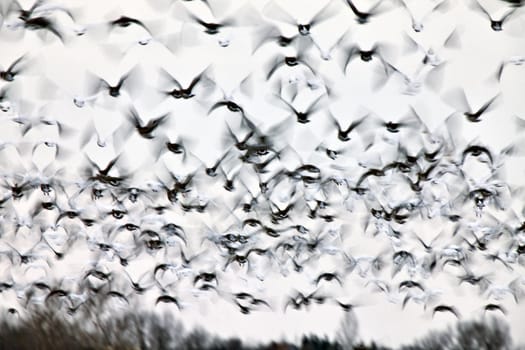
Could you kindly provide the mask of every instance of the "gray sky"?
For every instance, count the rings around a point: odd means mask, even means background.
[[[206,117],[207,103],[160,100],[150,92],[159,84],[158,68],[163,67],[184,85],[211,64],[211,75],[226,95],[232,95],[239,99],[257,125],[266,130],[286,119],[287,111],[267,97],[274,91],[276,79],[296,78],[302,84],[320,79],[335,92],[329,103],[329,109],[341,121],[348,122],[369,111],[385,120],[399,120],[412,105],[428,129],[437,134],[446,129],[444,121],[454,110],[442,98],[451,88],[464,87],[469,104],[475,109],[497,93],[501,96],[481,123],[466,123],[462,117],[449,119],[449,126],[456,130],[458,149],[476,139],[497,152],[523,136],[523,131],[516,127],[515,116],[525,120],[525,103],[520,88],[525,82],[524,65],[506,64],[500,84],[494,82],[494,75],[500,62],[525,55],[525,14],[519,9],[501,32],[492,32],[487,18],[467,7],[468,1],[451,0],[448,10],[431,14],[424,18],[424,31],[413,33],[408,12],[395,1],[384,0],[387,10],[365,26],[357,25],[348,7],[341,1],[333,0],[336,15],[311,31],[313,39],[325,53],[348,28],[346,43],[355,43],[364,49],[379,41],[390,62],[408,76],[424,75],[429,72],[418,72],[422,51],[411,49],[405,36],[409,35],[425,49],[431,47],[444,61],[442,70],[432,76],[439,82],[437,91],[424,86],[416,95],[405,95],[403,78],[394,75],[379,89],[370,88],[382,73],[380,65],[370,68],[357,59],[351,61],[344,75],[339,64],[340,52],[334,48],[332,61],[319,60],[320,51],[312,46],[306,59],[314,63],[316,77],[307,70],[279,71],[278,77],[266,83],[264,72],[279,49],[269,44],[252,54],[252,39],[264,26],[261,14],[269,1],[218,1],[220,8],[233,9],[249,4],[260,15],[245,21],[256,25],[233,31],[228,28],[217,36],[207,36],[192,24],[182,24],[183,6],[201,16],[211,16],[203,3],[176,2],[171,11],[157,11],[150,5],[169,1],[91,1],[64,1],[87,29],[87,35],[78,38],[66,36],[65,45],[48,34],[43,40],[32,30],[21,35],[5,26],[13,22],[8,17],[0,30],[0,63],[3,68],[23,53],[36,61],[20,79],[24,98],[74,129],[76,136],[64,141],[45,128],[32,130],[23,137],[11,120],[25,105],[14,105],[9,112],[0,114],[0,142],[31,143],[47,140],[66,142],[65,171],[71,179],[84,160],[79,155],[78,143],[83,131],[93,124],[96,132],[82,151],[102,167],[120,151],[112,142],[114,131],[124,126],[121,110],[132,101],[139,112],[149,118],[171,111],[170,122],[162,131],[171,141],[182,135],[189,140],[194,155],[209,165],[221,155],[225,121],[238,128],[238,120],[220,109]],[[256,340],[285,337],[292,338],[307,333],[334,335],[344,314],[336,305],[312,305],[309,311],[282,310],[283,301],[293,288],[306,292],[315,290],[310,280],[319,272],[339,269],[338,261],[327,254],[306,271],[283,276],[276,265],[260,269],[265,278],[262,283],[233,266],[220,274],[227,291],[247,290],[268,298],[275,308],[243,316],[231,302],[221,297],[197,296],[182,288],[179,292],[189,296],[182,314],[186,321],[223,335],[239,335]],[[401,311],[402,294],[395,292],[387,297],[367,284],[371,276],[364,278],[355,273],[345,278],[344,289],[332,284],[323,287],[327,293],[357,304],[356,312],[361,338],[391,345],[406,343],[432,329],[444,327],[455,319],[448,314],[433,316],[419,304],[411,303]],[[447,267],[442,273],[424,280],[427,289],[441,292],[441,302],[455,305],[464,317],[479,317],[488,298],[466,284],[458,286],[455,269]],[[109,97],[102,97],[81,110],[70,103],[75,96],[85,96],[86,72],[97,74],[112,83],[138,63],[142,78],[132,99],[125,97],[115,102]],[[363,208],[356,208],[348,217],[320,228],[344,231],[344,238],[338,248],[357,256],[376,255],[392,245],[386,237],[360,234]],[[168,168],[181,174],[198,166],[195,158],[184,164],[166,154],[154,167],[149,163],[148,142],[134,135],[124,143],[125,157],[137,183],[152,178],[152,169]],[[303,160],[331,165],[313,151],[322,142],[331,142],[327,135],[331,124],[326,117],[316,116],[307,127],[289,126],[282,139],[299,153]],[[501,175],[513,190],[508,206],[520,211],[523,207],[523,192],[515,190],[524,185],[525,166],[522,157],[508,157]],[[0,169],[5,174],[16,169],[44,168],[53,158],[43,150],[21,159],[10,148],[5,148],[0,159]],[[477,273],[490,273],[494,286],[503,286],[524,275],[524,265],[514,264],[513,272],[477,256],[472,269]],[[192,232],[191,247],[198,253],[202,234],[201,221],[226,229],[222,215],[207,214],[206,220],[190,214],[174,217]],[[155,31],[153,40],[146,46],[137,45],[138,41],[148,39],[150,34],[139,28],[117,29],[109,35],[104,35],[103,22],[117,18],[123,14],[141,19]],[[407,231],[418,232],[427,242],[444,230],[441,246],[450,238],[449,227],[438,217],[432,220],[412,220]],[[300,21],[307,21],[328,1],[275,1]],[[520,326],[525,320],[525,307],[506,296],[498,301],[509,310],[507,317],[515,340],[525,342]],[[52,269],[66,275],[82,271],[93,254],[80,245],[77,251]],[[381,142],[365,155],[355,152],[344,159],[349,169],[357,169],[357,161],[374,161],[370,153],[387,160],[388,147]],[[431,0],[406,1],[418,18],[436,2]],[[212,186],[205,194],[222,206],[229,205],[234,201]],[[321,89],[302,92],[294,105],[304,106],[325,91]],[[137,276],[155,263],[147,256],[128,267]],[[393,287],[410,276],[404,271],[392,278],[389,272],[377,277],[391,281]],[[479,1],[496,16],[504,12],[499,1]],[[455,30],[459,41],[457,48],[442,48],[444,39]],[[393,186],[384,197],[398,199],[407,195],[406,188]],[[235,91],[238,85],[251,71],[253,75],[246,85],[249,96]],[[31,234],[25,231],[16,241],[17,247],[30,246]],[[74,27],[64,15],[57,15],[57,21],[65,32]],[[288,35],[295,35],[297,28],[280,23],[279,28]],[[402,246],[415,252],[422,249],[411,240]],[[216,88],[207,101],[216,101],[222,98],[220,90]],[[96,146],[96,134],[109,144],[103,148]],[[20,279],[38,279],[39,269]],[[157,295],[145,295],[144,306],[149,304]],[[370,2],[362,0],[355,3],[365,10]],[[219,46],[218,40],[230,40],[228,48]],[[31,1],[20,1],[23,7],[31,7]],[[108,262],[109,267],[120,268],[115,262]],[[13,210],[23,212],[23,204]]]

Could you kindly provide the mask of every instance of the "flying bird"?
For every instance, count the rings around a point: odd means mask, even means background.
[[[435,307],[434,308],[432,313],[432,317],[433,316],[437,313],[447,312],[453,314],[456,318],[460,319],[460,315],[458,311],[454,306],[446,305],[439,305]]]
[[[503,24],[510,19],[512,15],[517,11],[519,7],[515,6],[511,7],[510,9],[506,11],[504,15],[496,19],[480,4],[478,0],[469,0],[469,6],[472,10],[477,12],[482,15],[486,16],[490,22],[490,26],[492,30],[498,32],[503,30]]]

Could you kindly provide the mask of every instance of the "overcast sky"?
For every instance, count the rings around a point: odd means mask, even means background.
[[[208,0],[227,14],[245,5],[253,9],[253,14],[243,13],[243,26],[235,30],[227,28],[216,36],[208,36],[189,20],[186,10],[208,19],[212,18],[204,3],[176,1],[171,7],[168,0],[134,1],[98,0],[88,1],[64,1],[78,19],[75,25],[62,13],[55,18],[64,32],[85,28],[86,36],[76,37],[68,33],[64,44],[51,35],[39,36],[33,31],[9,28],[15,19],[6,18],[0,31],[0,65],[3,69],[24,53],[31,61],[19,84],[25,104],[14,104],[11,110],[0,115],[0,142],[30,143],[57,138],[56,133],[37,130],[22,136],[11,119],[19,113],[32,113],[28,102],[54,116],[75,130],[75,137],[67,139],[66,173],[73,177],[83,162],[82,152],[102,167],[119,152],[112,139],[115,130],[123,127],[121,112],[132,102],[146,120],[171,111],[170,122],[162,131],[172,141],[179,137],[189,139],[194,157],[186,165],[190,171],[198,166],[197,158],[211,165],[224,151],[225,122],[238,126],[238,120],[220,109],[207,117],[208,102],[162,100],[151,92],[162,83],[158,67],[167,70],[184,85],[206,68],[225,95],[237,97],[252,119],[265,130],[287,119],[287,113],[282,105],[267,97],[275,92],[276,80],[266,82],[264,74],[278,51],[287,51],[269,43],[253,54],[253,41],[267,28],[269,1],[244,1]],[[424,29],[419,33],[413,32],[409,13],[398,1],[384,0],[384,11],[365,26],[358,25],[348,6],[342,1],[332,0],[333,16],[312,29],[312,37],[319,47],[310,46],[305,59],[311,63],[315,74],[299,68],[289,75],[286,67],[280,70],[278,80],[294,77],[320,83],[319,89],[298,95],[296,106],[304,106],[325,91],[323,83],[333,92],[325,106],[344,124],[370,111],[380,119],[398,121],[413,107],[429,131],[437,134],[450,130],[458,149],[477,139],[496,153],[525,135],[516,118],[525,121],[525,100],[522,95],[525,82],[525,65],[506,64],[499,84],[495,77],[500,63],[525,56],[525,15],[522,8],[511,16],[501,32],[492,31],[487,16],[466,6],[470,1],[451,0],[444,10],[423,16],[437,2],[432,0],[405,1],[417,18],[423,17]],[[303,291],[315,290],[310,281],[320,272],[341,267],[328,256],[322,258],[309,270],[283,277],[277,266],[261,271],[266,275],[263,283],[243,282],[244,270],[228,269],[222,275],[228,290],[248,290],[265,296],[277,307],[243,316],[231,302],[218,297],[196,299],[181,312],[183,319],[223,335],[236,335],[257,341],[285,337],[292,339],[305,333],[335,335],[345,314],[335,305],[312,305],[309,311],[282,310],[282,301],[292,288]],[[406,343],[432,329],[444,327],[455,320],[449,313],[433,316],[419,304],[411,303],[402,311],[402,297],[393,292],[390,300],[367,285],[356,273],[345,278],[344,289],[332,284],[324,286],[344,300],[355,303],[360,337],[392,345]],[[378,88],[373,88],[381,78],[382,65],[376,60],[367,66],[358,59],[350,61],[345,74],[340,70],[341,51],[335,47],[330,61],[320,59],[345,32],[344,46],[354,43],[364,50],[378,42],[386,60],[409,77],[428,74],[420,71],[423,52],[410,43],[409,36],[427,50],[430,46],[444,61],[432,76],[436,82],[432,89],[426,80],[418,94],[404,94],[406,87],[401,76],[395,74]],[[109,97],[102,97],[82,110],[71,103],[74,97],[86,95],[87,71],[113,82],[133,67],[140,67],[140,78],[132,97],[114,101]],[[480,316],[487,298],[472,287],[459,284],[447,273],[424,280],[427,290],[440,290],[442,303],[455,305],[465,318]],[[304,161],[323,162],[314,150],[319,144],[332,142],[327,131],[332,125],[326,115],[321,115],[306,127],[289,126],[282,138],[298,152]],[[325,227],[351,232],[339,248],[357,255],[377,255],[390,245],[388,239],[355,233],[362,228],[360,223],[342,221]],[[469,103],[474,110],[499,93],[497,102],[480,123],[467,123],[463,117],[446,119],[454,110],[444,97],[455,88],[464,88]],[[124,145],[128,169],[136,172],[135,181],[155,178],[148,163],[151,156],[143,139],[133,136]],[[524,274],[524,266],[516,264],[512,272],[481,257],[472,269],[477,273],[490,273],[494,286],[504,286]],[[330,1],[275,0],[285,11],[300,21],[307,21]],[[525,305],[504,296],[499,302],[506,307],[514,339],[524,342]],[[525,185],[525,162],[522,156],[505,158],[502,176],[515,189]],[[22,160],[3,150],[0,168],[4,174],[37,164],[46,165],[46,156],[35,153]],[[410,230],[417,232],[428,241],[448,228],[438,219],[410,223]],[[106,32],[105,23],[122,15],[137,18],[153,29],[153,36],[137,26]],[[80,250],[54,269],[66,271],[83,268],[91,254]],[[479,0],[495,17],[501,16],[507,7],[498,0]],[[523,209],[523,192],[513,191],[508,205],[519,211]],[[166,156],[161,159],[167,168],[183,173],[183,165]],[[201,229],[191,214],[177,219],[198,233]],[[359,161],[373,161],[356,152],[347,156],[349,170]],[[146,258],[132,263],[129,269],[139,275],[150,262]],[[223,216],[211,214],[206,218],[207,225],[227,226]],[[271,20],[286,35],[296,35],[296,27]],[[82,151],[78,147],[80,136],[93,125],[92,134]],[[224,97],[216,87],[206,101],[216,101]],[[408,277],[406,271],[392,279],[393,287]],[[201,251],[200,236],[192,239],[193,251]],[[243,92],[239,92],[238,84],[252,72]],[[227,196],[205,193],[215,199],[230,203]],[[366,10],[370,0],[355,0],[358,6]],[[387,155],[381,145],[375,152],[385,159]],[[109,144],[103,148],[96,146],[97,137]],[[452,33],[450,47],[442,47],[445,40]],[[20,1],[24,8],[31,7],[31,1]],[[422,250],[413,243],[407,249]],[[146,46],[138,41],[150,41]]]

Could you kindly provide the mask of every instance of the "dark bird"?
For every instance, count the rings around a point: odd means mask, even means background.
[[[463,283],[467,283],[474,286],[479,286],[480,293],[481,292],[485,292],[487,290],[491,283],[487,276],[483,275],[478,276],[471,273],[467,273],[467,274],[457,277],[459,278],[459,284],[462,285]]]
[[[0,111],[3,112],[9,112],[11,109],[12,99],[17,93],[16,89],[13,89],[13,85],[9,84],[6,84],[0,88]]]
[[[14,200],[18,200],[22,198],[29,191],[33,189],[33,185],[28,181],[24,182],[21,184],[15,183],[11,186],[5,179],[3,184],[0,185],[1,186],[7,189],[11,192],[11,196]]]
[[[67,309],[67,314],[70,315],[74,315],[78,312],[81,307],[85,307],[86,306],[86,302],[85,301],[81,301],[76,304],[73,304],[71,301],[71,307],[70,305]]]
[[[176,305],[179,310],[181,309],[181,307],[177,299],[169,295],[160,295],[156,300],[155,305],[157,305],[160,303],[171,303]]]
[[[187,244],[187,241],[185,232],[182,226],[180,226],[174,223],[167,223],[161,227],[162,230],[166,232],[168,236],[174,236],[179,238],[184,242],[182,243]]]
[[[365,173],[361,175],[356,183],[356,188],[361,188],[361,184],[370,176],[381,177],[385,176],[387,174],[382,170],[384,169],[370,169],[365,172]]]
[[[421,244],[424,248],[427,253],[431,253],[433,250],[433,245],[435,244],[436,240],[438,240],[442,234],[442,232],[441,232],[433,238],[430,242],[431,243],[427,243],[420,238],[417,234],[414,234],[416,238]]]
[[[85,275],[84,278],[88,278],[88,277],[92,276],[98,279],[98,280],[107,281],[108,281],[111,275],[111,271],[107,273],[95,268],[91,268],[93,269],[88,270]]]
[[[131,18],[126,16],[122,16],[110,22],[110,25],[115,26],[124,27],[128,27],[132,24],[135,24],[141,26],[145,28],[144,24],[140,21],[134,18]]]
[[[40,0],[35,1],[32,6],[28,9],[27,10],[23,8],[17,0],[10,1],[9,8],[7,12],[7,13],[11,12],[15,12],[18,14],[18,18],[24,21],[28,19],[33,16],[34,13],[38,11],[38,10],[44,3],[44,1]]]
[[[22,253],[17,249],[10,244],[6,242],[7,245],[11,248],[11,252],[8,255],[13,265],[19,264],[21,265],[28,264],[40,258],[37,254],[33,252],[39,247],[41,243],[42,238],[34,245],[29,249]],[[14,258],[15,254],[18,258],[18,260]]]
[[[196,23],[203,27],[205,33],[209,35],[214,35],[218,34],[223,27],[234,26],[237,22],[234,17],[230,17],[219,21],[215,21],[207,22],[198,17],[192,13],[189,13],[189,17]]]
[[[206,34],[214,36],[220,34],[224,28],[239,26],[252,26],[260,21],[260,15],[253,7],[248,4],[244,5],[223,17],[219,19],[215,16],[213,8],[214,3],[210,1],[210,12],[215,19],[211,21],[206,21],[184,8],[181,9],[180,13],[184,15],[180,18],[187,23],[189,18],[189,20],[201,26]],[[224,47],[229,45],[229,39],[219,39],[219,44]]]
[[[185,154],[185,148],[182,142],[171,142],[167,141],[165,144],[165,145],[168,150],[169,151],[175,154]]]
[[[202,72],[192,79],[188,87],[184,88],[180,82],[165,70],[161,69],[162,74],[169,79],[171,84],[176,86],[172,89],[164,92],[165,95],[170,96],[176,99],[189,99],[195,96],[194,92],[194,88],[201,82],[206,80],[208,69],[203,70]]]
[[[206,283],[211,283],[213,282],[218,283],[217,276],[215,273],[211,272],[201,272],[203,273],[199,273],[194,279],[193,282],[194,286],[196,284],[200,281],[202,281]]]
[[[252,248],[250,249],[249,249],[246,255],[248,258],[251,254],[255,254],[261,256],[265,256],[263,255],[270,256],[271,258],[272,254],[271,251],[269,249],[257,248]]]
[[[476,250],[483,251],[487,250],[487,241],[484,237],[480,238],[478,238],[474,232],[470,231],[471,234],[474,238],[474,243],[470,243],[466,238],[462,238],[469,246],[471,250]]]
[[[160,263],[156,265],[153,271],[153,277],[158,283],[157,279],[157,275],[160,273],[164,274],[166,271],[171,270],[176,268],[176,265],[175,265],[171,263]]]
[[[6,13],[14,12],[18,14],[18,18],[23,21],[38,15],[44,13],[48,14],[60,11],[64,13],[70,17],[73,21],[75,20],[73,14],[65,7],[54,5],[50,5],[44,0],[38,0],[34,1],[33,5],[27,10],[23,8],[17,0],[12,0],[14,1],[10,1],[9,7]]]
[[[124,268],[124,272],[127,277],[128,278],[132,288],[136,293],[141,294],[154,287],[154,284],[152,283],[145,285],[143,282],[147,281],[152,282],[151,272],[147,271],[141,275],[137,281],[133,280],[129,274]]]
[[[275,204],[270,207],[271,211],[271,214],[272,222],[277,223],[289,217],[289,215],[290,211],[295,207],[294,203],[289,203],[287,206],[281,209],[276,205]]]
[[[0,293],[2,293],[7,290],[9,290],[15,287],[15,284],[11,281],[12,282],[0,281]]]
[[[239,104],[235,102],[231,99],[226,99],[217,102],[212,105],[208,112],[208,115],[212,113],[215,110],[221,107],[225,107],[230,111],[236,113],[238,113],[237,112],[244,116],[244,110]]]
[[[485,103],[478,109],[475,111],[473,111],[468,102],[464,90],[460,88],[454,89],[446,93],[444,97],[444,100],[450,103],[457,111],[462,113],[468,121],[476,123],[482,121],[481,117],[486,113],[493,107],[496,100],[500,95],[499,93],[494,96]]]
[[[315,281],[316,285],[319,285],[320,282],[324,280],[331,282],[331,281],[335,281],[341,285],[342,285],[342,282],[338,274],[334,273],[322,273],[317,277]]]
[[[432,315],[433,317],[436,313],[441,312],[448,312],[452,313],[455,317],[459,319],[460,317],[460,315],[458,311],[454,306],[444,305],[439,305],[435,307],[434,307]]]
[[[45,299],[45,301],[46,305],[49,301],[54,299],[55,298],[64,298],[69,296],[69,292],[65,290],[61,289],[53,289],[55,290],[51,290],[47,295]]]
[[[135,108],[131,106],[128,113],[128,118],[134,127],[137,131],[143,138],[150,139],[154,138],[153,134],[156,129],[166,123],[166,122],[170,114],[171,113],[167,113],[156,118],[151,119],[145,124],[143,124],[142,120],[139,115]]]
[[[128,297],[121,293],[121,292],[113,290],[110,290],[105,294],[107,298],[115,298],[120,300],[125,303],[129,305],[129,302]]]
[[[239,293],[234,293],[233,295],[236,300],[249,300],[253,299],[253,298],[252,294],[245,292],[237,292]]]
[[[361,25],[369,23],[370,19],[375,16],[376,16],[386,10],[379,7],[383,4],[383,0],[379,0],[370,8],[366,12],[362,11],[357,8],[352,0],[346,0],[347,4],[356,17],[357,23]]]
[[[0,69],[0,78],[4,80],[4,81],[11,82],[15,80],[16,76],[22,72],[26,68],[24,60],[26,59],[26,55],[23,55],[18,58],[6,69],[4,70],[1,66]],[[4,98],[6,93],[4,89],[2,98],[3,96]]]
[[[490,13],[476,0],[471,0],[469,7],[475,11],[485,16],[489,19],[491,28],[494,31],[502,31],[504,22],[508,20],[511,15],[519,8],[517,7],[511,7],[503,16],[498,19],[494,19]]]
[[[144,29],[148,34],[152,35],[152,34],[149,28],[141,21],[135,18],[130,17],[126,16],[120,16],[120,17],[116,19],[109,22],[109,26],[111,30],[112,29],[116,27],[125,28],[129,27],[132,25],[136,25]],[[148,42],[146,41],[142,41],[142,40],[138,42],[143,45],[144,45]]]
[[[498,304],[488,303],[490,304],[487,304],[483,307],[484,313],[492,311],[498,311],[502,313],[503,315],[507,315],[507,313],[506,309],[502,306]]]
[[[56,250],[44,236],[42,240],[46,247],[50,249],[53,253],[54,254],[56,259],[59,260],[63,259],[65,255],[68,251],[69,246],[73,243],[72,240],[67,242],[66,241],[65,247],[62,248],[61,251]]]
[[[193,179],[196,175],[194,171],[194,173],[190,173],[182,180],[173,174],[169,173],[171,177],[174,182],[171,187],[164,186],[168,200],[173,203],[177,202],[179,194],[188,193],[191,189]]]
[[[389,70],[392,69],[383,57],[382,52],[387,48],[387,44],[383,43],[375,43],[371,48],[365,49],[362,48],[353,43],[352,43],[343,48],[345,54],[341,56],[340,62],[343,73],[346,73],[348,66],[354,57],[357,56],[361,59],[362,62],[368,63],[372,62],[374,58],[378,59],[382,67],[383,76],[388,77],[389,75]]]
[[[306,172],[317,174],[319,174],[321,173],[321,169],[318,167],[312,164],[304,164],[295,169],[295,172],[299,173]]]
[[[252,298],[252,299],[250,303],[255,306],[263,305],[269,307],[270,307],[270,304],[266,301],[262,299],[258,298]]]
[[[336,300],[335,301],[340,308],[345,312],[349,312],[353,310],[356,306],[355,304],[348,303],[344,303],[340,301]]]
[[[406,280],[401,282],[400,281],[399,288],[398,286],[399,291],[406,288],[410,289],[415,288],[419,289],[423,292],[425,292],[425,288],[419,283],[415,281],[411,280]]]
[[[249,131],[242,139],[238,137],[237,136],[231,129],[229,125],[226,122],[227,136],[226,134],[224,138],[225,140],[226,146],[231,146],[232,144],[229,142],[233,141],[233,147],[234,146],[240,151],[246,151],[248,147],[248,143],[253,136],[255,135],[255,131]]]
[[[315,291],[305,296],[302,292],[297,292],[295,296],[290,297],[287,301],[284,306],[284,310],[286,313],[287,308],[291,306],[293,309],[298,310],[304,307],[308,307],[313,302],[318,304],[322,304],[326,301],[327,297],[318,294],[317,291]]]
[[[464,164],[465,160],[468,155],[473,155],[471,156],[477,157],[482,156],[480,155],[485,154],[489,160],[490,164],[493,164],[493,157],[491,152],[487,147],[479,145],[474,144],[469,146],[464,149],[462,153],[461,164]]]
[[[490,260],[494,262],[497,261],[501,262],[509,271],[513,271],[514,269],[509,263],[498,254],[494,254],[490,253],[492,254],[486,254],[485,257],[488,260]]]
[[[330,118],[332,121],[333,125],[337,128],[338,134],[338,138],[340,141],[345,142],[350,141],[350,139],[349,135],[352,131],[360,126],[363,122],[367,116],[365,116],[356,120],[352,121],[350,125],[347,128],[343,129],[339,121],[330,113],[329,114]]]
[[[74,219],[79,217],[81,212],[73,209],[67,210],[63,210],[59,208],[59,212],[60,212],[56,220],[55,221],[56,226],[61,220],[65,218]],[[50,209],[45,208],[48,210]]]
[[[248,307],[243,305],[240,303],[236,301],[235,304],[239,307],[239,311],[243,314],[250,314],[252,309]]]
[[[117,162],[121,156],[117,156],[109,162],[107,166],[103,170],[87,156],[86,158],[92,167],[96,168],[97,172],[93,175],[93,169],[87,168],[85,172],[89,174],[89,180],[101,181],[101,183],[108,184],[114,187],[119,187],[122,181],[126,179],[126,176],[112,176],[108,174]],[[95,187],[93,194],[95,198],[99,196],[95,192]]]
[[[300,52],[294,56],[288,55],[283,57],[282,55],[277,56],[271,63],[270,68],[266,77],[267,80],[270,80],[273,75],[275,74],[278,69],[285,66],[290,67],[297,67],[300,65],[308,68],[311,72],[315,72],[307,61],[305,60],[304,53]]]
[[[301,124],[306,124],[310,122],[310,116],[314,114],[325,106],[321,102],[325,96],[321,95],[314,100],[305,110],[301,111],[297,109],[290,103],[285,100],[280,96],[277,96],[278,99],[284,103],[288,110],[290,110],[296,118],[296,121]]]
[[[270,307],[268,303],[265,301],[261,299],[252,298],[249,305],[244,305],[238,301],[235,301],[235,304],[239,307],[239,311],[244,314],[249,314],[255,309],[249,306],[251,306],[266,305],[264,306]]]
[[[247,255],[243,255],[235,254],[231,256],[230,256],[227,261],[223,269],[223,270],[227,270],[226,269],[231,263],[236,262],[239,266],[243,267],[244,265],[248,264],[248,269],[250,268],[249,263],[248,257]]]
[[[387,172],[391,170],[399,171],[399,172],[407,174],[412,172],[414,167],[415,167],[415,164],[408,161],[404,162],[405,161],[394,161],[390,163],[389,163],[384,166],[383,171]]]
[[[222,156],[217,159],[213,165],[209,166],[206,166],[203,162],[205,169],[205,174],[210,177],[215,177],[218,175],[218,171],[217,171],[222,162],[226,159],[226,157],[230,155],[230,152],[231,148],[226,150]]]
[[[244,314],[248,314],[256,307],[260,305],[264,305],[265,306],[270,307],[269,303],[262,299],[257,298],[253,297],[250,293],[242,292],[234,293],[233,296],[235,300],[236,305],[240,308],[240,311]]]
[[[133,89],[136,84],[138,84],[135,78],[137,77],[138,67],[134,67],[126,73],[120,77],[116,85],[112,85],[102,78],[97,76],[93,76],[94,83],[92,89],[97,92],[102,89],[106,90],[109,96],[116,98],[121,96],[121,91],[124,85],[128,85],[129,88]]]
[[[236,189],[236,185],[235,185],[238,174],[238,172],[229,175],[226,172],[221,166],[220,168],[221,172],[223,176],[224,180],[223,188],[227,191],[230,192],[234,192]]]
[[[505,60],[499,65],[497,71],[496,69],[495,77],[498,82],[502,82],[501,81],[505,67],[510,64],[516,66],[520,66],[525,64],[525,57],[521,56],[514,56],[510,58]]]
[[[180,249],[180,258],[182,262],[182,264],[181,264],[183,268],[190,268],[197,262],[199,258],[201,258],[204,252],[204,251],[198,252],[200,253],[195,253],[190,256],[186,255],[184,249]]]
[[[253,218],[247,218],[249,219],[245,219],[242,223],[242,227],[244,228],[246,226],[254,227],[263,226],[262,222],[260,220]]]
[[[500,0],[507,3],[511,6],[514,7],[520,7],[524,5],[524,1],[522,0]]]
[[[17,311],[15,308],[8,308],[7,310],[8,314],[13,315],[19,315],[18,309]]]
[[[336,2],[330,2],[326,5],[313,16],[309,21],[305,22],[300,22],[297,20],[274,1],[270,1],[270,2],[266,4],[263,10],[263,14],[267,17],[274,20],[287,23],[293,26],[296,26],[299,34],[303,36],[309,35],[311,30],[314,26],[331,18],[336,14],[337,10],[333,5]]]
[[[31,17],[22,19],[24,28],[35,31],[40,30],[49,31],[57,37],[63,42],[63,36],[58,29],[55,23],[50,19],[46,17],[42,16],[38,16],[36,17]]]
[[[391,121],[393,120],[386,121],[379,119],[375,120],[374,123],[375,124],[386,129],[386,131],[393,134],[398,133],[405,128],[412,129],[416,129],[420,124],[418,120],[414,116],[410,114],[396,121]]]
[[[117,191],[119,191],[119,195],[123,195],[132,203],[137,203],[138,200],[141,199],[149,198],[145,190],[135,187],[128,187],[126,188],[122,188]]]
[[[336,149],[325,146],[323,142],[315,148],[315,151],[323,152],[329,158],[333,160],[336,160],[339,156],[344,154],[348,152],[347,148],[343,147]]]
[[[298,38],[301,38],[297,35],[291,36],[292,37],[284,36],[276,26],[271,25],[264,29],[260,29],[254,34],[253,39],[252,51],[254,53],[263,45],[269,42],[273,42],[282,47],[288,47],[297,42]]]
[[[427,17],[433,13],[439,11],[443,12],[447,10],[450,4],[448,0],[437,1],[433,2],[429,10],[424,13],[420,18],[416,18],[410,9],[405,0],[399,0],[398,2],[406,9],[409,14],[411,18],[412,24],[412,29],[417,33],[421,32],[424,28],[424,22]]]
[[[392,274],[394,276],[405,266],[413,267],[416,265],[416,261],[412,253],[409,252],[405,250],[401,250],[394,253],[392,259],[393,263]]]
[[[243,78],[235,88],[228,93],[222,89],[223,88],[216,84],[222,92],[223,96],[221,100],[213,104],[209,110],[208,115],[218,108],[225,107],[230,111],[234,113],[239,113],[242,119],[242,125],[245,125],[248,119],[245,114],[243,107],[236,101],[238,99],[233,96],[236,94],[246,94],[250,95],[252,92],[252,87],[253,75],[249,74]]]

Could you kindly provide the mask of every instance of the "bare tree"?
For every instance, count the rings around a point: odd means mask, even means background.
[[[346,349],[352,349],[359,339],[358,338],[359,331],[357,318],[355,313],[353,310],[349,310],[343,317],[340,327],[337,333],[337,341]]]

